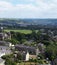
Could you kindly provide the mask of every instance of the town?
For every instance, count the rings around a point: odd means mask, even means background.
[[[19,32],[12,31],[14,30],[9,31],[5,31],[4,28],[5,27],[0,27],[0,65],[42,65],[40,64],[45,65],[53,65],[57,64],[57,60],[56,62],[57,58],[56,59],[57,55],[57,31],[55,30],[45,29],[35,30],[31,30],[32,32],[25,34],[27,32],[23,33]]]
[[[0,0],[0,65],[57,65],[57,0]]]

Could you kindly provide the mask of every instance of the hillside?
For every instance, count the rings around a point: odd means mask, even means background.
[[[50,27],[56,27],[57,29],[57,19],[0,19],[0,26],[7,27],[11,26],[9,27],[16,27],[14,28],[18,27],[17,28],[21,27],[25,27],[25,28],[29,26],[33,28],[34,27],[36,26],[38,29],[39,25],[40,27],[44,27],[44,26],[48,28],[48,27],[52,28]]]

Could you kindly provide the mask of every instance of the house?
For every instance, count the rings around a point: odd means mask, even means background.
[[[11,39],[11,37],[10,33],[8,33],[0,32],[0,40],[9,39]]]
[[[11,33],[9,32],[5,33],[7,34],[7,37],[5,38],[11,39]]]
[[[15,49],[16,49],[21,52],[27,52],[28,50],[29,54],[31,54],[34,55],[32,54],[36,55],[36,51],[35,47],[32,47],[24,45],[15,45]]]
[[[4,55],[11,54],[12,53],[9,47],[5,46],[0,46],[0,52],[1,54],[0,55]]]
[[[57,41],[57,35],[55,35],[54,37],[53,35],[53,40],[56,41]]]
[[[15,45],[15,49],[23,55],[23,60],[25,61],[29,61],[29,59],[36,59],[37,58],[37,54],[39,54],[38,50],[34,47],[27,46],[23,45]]]
[[[4,46],[13,47],[14,45],[12,43],[4,41],[0,41],[0,46]]]
[[[29,61],[29,59],[36,59],[38,57],[35,55],[29,54],[28,50],[27,52],[23,53],[22,54],[23,60],[25,61]]]
[[[8,33],[4,32],[4,28],[2,27],[0,27],[0,40],[9,39],[11,39],[11,35],[10,32],[6,32]]]
[[[37,43],[39,44],[37,45],[39,49],[40,53],[44,54],[43,53],[45,52],[45,48],[44,44],[40,42],[41,43]]]

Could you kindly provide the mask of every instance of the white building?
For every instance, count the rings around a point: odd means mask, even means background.
[[[29,52],[27,52],[26,56],[25,61],[29,61]]]

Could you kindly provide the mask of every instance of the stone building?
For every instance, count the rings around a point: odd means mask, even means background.
[[[6,32],[8,33],[4,32],[4,31],[3,27],[0,27],[0,40],[9,39],[11,39],[11,36],[10,32]]]
[[[22,45],[17,45],[16,44],[15,49],[17,49],[18,52],[22,53],[23,57],[23,60],[28,61],[30,60],[28,59],[36,59],[37,57],[38,52],[39,54],[38,50],[36,54],[36,49],[37,48],[28,46]]]

